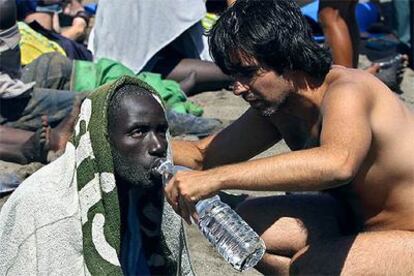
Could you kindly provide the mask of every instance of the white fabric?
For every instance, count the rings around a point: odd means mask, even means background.
[[[18,46],[21,36],[19,32],[18,25],[16,24],[14,25],[8,29],[1,31],[0,32],[0,53],[9,49],[12,49]]]
[[[17,188],[2,208],[0,214],[0,275],[89,275],[82,254],[83,246],[81,216],[77,187],[75,161],[75,149],[72,144],[68,143],[64,154],[54,162],[42,168],[27,179]],[[169,204],[165,202],[164,207],[162,229],[168,247],[176,259],[181,259],[178,275],[193,275],[186,244],[180,219],[171,208]],[[182,257],[178,256],[180,251]]]
[[[104,180],[103,192],[109,192],[115,188],[115,179],[113,174],[107,173],[98,174],[78,192],[76,169],[77,156],[83,155],[85,145],[79,144],[77,149],[68,141],[64,154],[55,161],[42,168],[24,181],[14,192],[2,208],[0,214],[0,275],[89,275],[83,256],[83,241],[82,226],[87,220],[88,209],[101,199],[99,184],[99,179]],[[161,227],[167,247],[177,261],[177,275],[193,275],[190,259],[185,240],[185,235],[181,220],[168,203],[164,202],[163,214]],[[94,215],[92,229],[93,242],[101,257],[115,265],[120,265],[115,252],[107,242],[103,233],[104,217]],[[91,103],[87,98],[82,105],[77,125],[75,129],[77,134],[80,130],[80,122],[89,124]],[[89,133],[85,132],[82,136],[89,137]]]
[[[122,63],[137,73],[141,70],[154,54],[167,45],[181,34],[203,18],[206,12],[205,4],[203,0],[127,0],[117,1],[116,5],[110,0],[100,0],[95,25],[93,37],[93,53],[96,58],[108,58],[116,60]]]
[[[22,82],[21,80],[11,78],[9,75],[4,73],[0,72],[0,98],[5,99],[7,99],[14,98],[23,94],[33,88],[35,84],[35,82],[31,82],[27,84]]]
[[[0,215],[0,275],[85,275],[84,265],[81,222],[78,195],[75,174],[75,150],[73,145],[68,144],[65,154],[54,162],[38,171],[22,183],[3,206]]]

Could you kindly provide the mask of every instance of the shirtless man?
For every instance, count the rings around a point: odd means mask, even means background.
[[[210,41],[211,51],[221,70],[235,77],[234,92],[252,105],[238,120],[218,134],[197,142],[175,141],[173,149],[176,164],[188,166],[201,171],[180,171],[168,184],[165,190],[170,203],[188,222],[190,214],[194,216],[194,203],[226,189],[281,191],[319,191],[313,194],[293,194],[248,200],[239,207],[239,212],[266,242],[267,252],[256,268],[264,274],[283,274],[328,275],[343,274],[352,275],[379,274],[406,275],[414,273],[414,114],[382,83],[372,75],[363,71],[332,65],[328,52],[313,42],[297,6],[293,1],[285,0],[261,1],[239,0],[222,15],[212,31]],[[247,161],[283,139],[293,151],[261,159]]]

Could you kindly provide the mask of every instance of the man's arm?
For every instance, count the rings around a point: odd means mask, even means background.
[[[265,190],[294,191],[307,191],[322,190],[339,186],[353,179],[365,157],[370,147],[372,135],[370,121],[370,114],[371,104],[368,98],[362,94],[361,89],[355,85],[340,85],[327,93],[323,102],[321,111],[323,116],[320,142],[320,146],[315,148],[287,153],[262,159],[242,163],[238,165],[219,168],[217,170],[218,178],[222,178],[219,189],[242,189]],[[212,170],[212,174],[217,173]]]
[[[239,162],[247,160],[264,151],[282,139],[276,127],[270,123],[267,119],[261,116],[253,109],[249,109],[237,120],[219,133],[208,137],[199,141],[190,141],[174,140],[172,146],[175,164],[189,167],[197,170],[213,168],[221,165]]]
[[[254,160],[232,165],[228,165],[201,172],[179,172],[169,183],[166,189],[167,195],[171,203],[176,204],[180,196],[189,207],[194,202],[210,196],[223,189],[270,190],[290,191],[321,190],[341,185],[348,182],[354,177],[370,148],[371,138],[370,114],[371,104],[368,99],[356,85],[343,85],[328,92],[322,104],[323,123],[320,147],[292,152],[258,160]]]

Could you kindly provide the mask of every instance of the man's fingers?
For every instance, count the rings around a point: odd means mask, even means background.
[[[178,188],[177,174],[171,178],[165,187],[164,192],[167,200],[177,214],[178,214],[191,226],[191,217],[194,217],[195,210],[194,203],[190,201],[186,200],[186,197],[180,196],[180,192]]]

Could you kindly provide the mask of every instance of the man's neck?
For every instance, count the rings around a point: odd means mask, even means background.
[[[281,111],[287,114],[292,114],[305,120],[309,120],[309,113],[319,113],[322,102],[327,89],[327,81],[321,82],[311,78],[310,76],[305,73],[301,72],[296,72],[289,74],[288,78],[289,78],[291,82],[293,87],[293,91],[288,97]]]
[[[143,196],[145,193],[145,189],[143,189],[138,185],[134,185],[122,180],[118,180],[116,181],[118,188],[118,192],[122,198],[127,198],[132,195],[135,197],[139,198]]]

